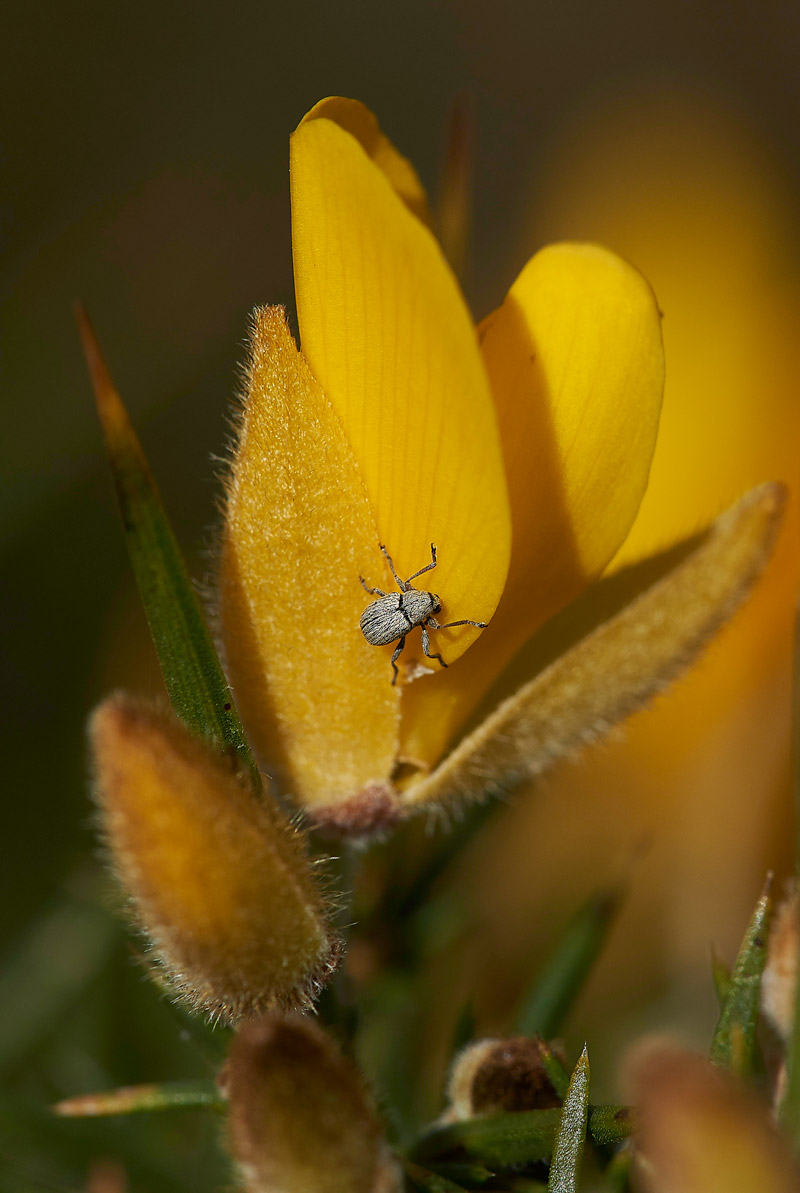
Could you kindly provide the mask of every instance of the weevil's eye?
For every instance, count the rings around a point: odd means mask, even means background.
[[[431,613],[438,613],[441,609],[441,604],[440,597],[436,594],[430,593],[429,595],[431,603]]]

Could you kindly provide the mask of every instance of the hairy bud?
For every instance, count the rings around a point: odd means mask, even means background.
[[[230,762],[191,735],[179,721],[121,694],[109,698],[93,713],[90,732],[102,825],[118,876],[133,900],[136,917],[175,990],[201,1010],[232,1021],[273,1007],[290,1008],[307,1005],[315,988],[331,969],[339,947],[324,918],[321,898],[305,855],[302,838],[275,807],[260,799],[234,774]]]
[[[242,1168],[248,1193],[400,1193],[400,1175],[392,1162],[373,1108],[357,1071],[339,1052],[329,1037],[311,1022],[299,1016],[270,1016],[242,1027],[236,1039],[222,1081],[230,1103],[230,1134],[233,1153]]]
[[[539,1037],[514,1037],[507,1039],[484,1039],[467,1046],[457,1057],[452,1070],[448,1089],[452,1117],[460,1119],[477,1115],[557,1107],[562,1103],[551,1082],[544,1062],[543,1051],[546,1047]]]

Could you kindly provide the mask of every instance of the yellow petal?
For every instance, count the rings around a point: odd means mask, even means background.
[[[322,914],[322,903],[304,852],[302,839],[273,805],[259,799],[233,774],[229,761],[192,736],[181,723],[120,695],[107,699],[94,713],[90,728],[103,826],[119,877],[135,901],[136,913],[173,985],[201,1011],[232,1020],[270,1008],[303,1006],[337,954],[336,941]]]
[[[664,382],[664,359],[659,311],[651,288],[637,271],[613,253],[595,245],[559,244],[544,248],[529,261],[501,306],[483,325],[482,348],[498,411],[514,529],[514,556],[505,595],[526,619],[525,636],[565,604],[607,565],[629,532],[646,488],[657,435]],[[507,623],[497,626],[498,632],[512,633]]]
[[[398,197],[386,177],[351,133],[325,117],[303,122],[292,137],[292,207],[295,280],[303,354],[343,423],[358,462],[379,532],[401,576],[408,577],[429,561],[432,541],[439,549],[439,562],[431,588],[442,596],[444,619],[488,621],[497,605],[507,572],[510,543],[510,521],[500,445],[491,397],[469,313],[436,241]],[[437,646],[448,663],[455,661],[480,631],[465,627],[440,635]],[[381,557],[376,550],[366,576],[375,588],[392,585]],[[407,657],[420,648],[413,641]]]
[[[308,806],[332,805],[367,789],[378,790],[390,774],[396,751],[399,694],[391,685],[388,659],[363,639],[358,620],[367,600],[358,575],[370,576],[378,555],[377,535],[358,471],[338,420],[295,346],[280,307],[256,312],[245,402],[227,492],[227,507],[219,560],[219,618],[229,675],[249,740],[268,770],[297,801]]]
[[[767,143],[730,107],[692,89],[651,90],[647,86],[601,108],[569,128],[536,208],[535,238],[562,236],[569,228],[612,245],[641,268],[655,289],[663,312],[667,363],[666,398],[646,497],[619,559],[628,564],[688,534],[745,489],[773,475],[789,481],[797,472],[798,412],[793,331],[798,323],[797,255],[789,251],[796,205]]]
[[[302,123],[320,119],[330,120],[351,134],[360,144],[367,155],[384,174],[393,188],[412,213],[426,225],[432,224],[425,190],[411,162],[399,152],[382,131],[374,114],[360,102],[342,97],[329,97],[318,102],[305,116]]]
[[[404,709],[404,753],[433,762],[470,706],[520,646],[540,625],[576,596],[611,560],[631,527],[644,494],[656,440],[665,374],[659,312],[652,290],[637,271],[609,251],[592,245],[560,244],[543,249],[528,262],[503,303],[483,324],[482,348],[498,413],[512,513],[514,548],[506,587],[492,624],[456,674],[437,678],[437,692],[421,688],[410,693],[414,711]],[[432,711],[434,698],[447,708],[444,716]]]
[[[230,1136],[234,1157],[242,1167],[247,1193],[398,1193],[403,1182],[386,1144],[372,1104],[353,1063],[340,1054],[333,1041],[313,1022],[305,1018],[270,1016],[242,1028],[235,1039],[223,1079],[230,1104]]]
[[[766,563],[775,540],[785,502],[785,492],[780,485],[765,485],[751,492],[715,522],[705,540],[678,566],[565,652],[504,702],[427,778],[407,788],[402,799],[406,806],[479,798],[509,790],[546,771],[560,759],[576,754],[582,746],[599,738],[660,691],[695,659],[717,630],[745,598]],[[555,636],[548,625],[546,637]]]

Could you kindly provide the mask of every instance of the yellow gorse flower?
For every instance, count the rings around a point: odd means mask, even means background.
[[[355,101],[328,98],[306,115],[291,140],[292,229],[300,353],[276,307],[257,312],[220,550],[218,617],[229,677],[251,743],[271,776],[317,820],[356,833],[383,826],[404,812],[517,783],[601,732],[663,686],[697,651],[748,590],[768,554],[782,498],[775,485],[757,490],[719,523],[709,543],[648,593],[544,668],[512,668],[518,691],[452,750],[487,692],[507,698],[514,685],[502,675],[526,642],[602,574],[625,540],[645,492],[657,435],[664,376],[659,310],[652,291],[635,269],[602,247],[580,244],[551,245],[529,260],[502,303],[477,329],[430,227],[424,193],[413,169],[381,132],[373,115]],[[428,563],[431,542],[438,548],[437,568],[423,578],[441,598],[443,622],[471,618],[491,625],[430,632],[446,668],[422,656],[418,629],[408,634],[401,684],[391,686],[390,649],[369,645],[358,627],[367,598],[358,577],[374,588],[394,588],[379,546],[384,543],[402,578]]]

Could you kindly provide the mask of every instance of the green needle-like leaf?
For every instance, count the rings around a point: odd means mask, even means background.
[[[563,1100],[567,1092],[571,1075],[562,1061],[546,1041],[540,1039],[539,1046],[539,1053],[542,1064],[549,1081],[558,1097]]]
[[[796,982],[795,994],[794,1021],[787,1047],[786,1063],[787,1075],[787,1087],[780,1109],[781,1119],[793,1143],[795,1154],[800,1156],[800,982]],[[800,603],[796,611],[793,671],[792,706],[792,747],[794,770],[795,823],[800,826]],[[795,844],[797,874],[800,881],[800,835]]]
[[[439,1174],[428,1170],[408,1160],[403,1160],[403,1167],[412,1186],[421,1193],[466,1193],[465,1187]]]
[[[192,1080],[159,1084],[149,1084],[130,1087],[67,1099],[56,1104],[53,1108],[54,1113],[63,1117],[93,1117],[119,1115],[174,1109],[205,1108],[221,1110],[226,1104],[213,1080]]]
[[[465,1163],[451,1162],[431,1165],[430,1170],[435,1173],[469,1189],[479,1189],[495,1180],[495,1173],[484,1166],[476,1163]]]
[[[546,1183],[533,1179],[525,1177],[512,1177],[507,1179],[503,1187],[505,1193],[547,1193],[547,1187]]]
[[[606,940],[622,900],[624,887],[618,886],[596,892],[577,913],[567,928],[559,944],[523,1000],[515,1019],[514,1030],[516,1034],[529,1036],[538,1034],[548,1040],[558,1033]]]
[[[712,979],[720,1011],[725,1004],[730,990],[731,976],[731,970],[713,946],[711,952]]]
[[[561,1115],[560,1107],[483,1116],[454,1123],[435,1129],[422,1137],[412,1152],[413,1160],[424,1164],[464,1157],[494,1170],[506,1170],[549,1159],[552,1155]],[[636,1128],[636,1118],[628,1107],[605,1105],[589,1108],[588,1128],[593,1141],[600,1146],[619,1143],[630,1136]]]
[[[638,1129],[639,1123],[636,1111],[631,1107],[616,1105],[601,1105],[589,1108],[588,1128],[593,1141],[599,1147],[621,1144]]]
[[[604,1174],[604,1187],[611,1193],[629,1193],[630,1183],[630,1175],[634,1151],[629,1145],[624,1147],[614,1155],[605,1170]]]
[[[109,912],[86,899],[67,894],[56,901],[33,922],[12,949],[0,959],[0,1068],[7,1070],[19,1062],[42,1038],[52,1034],[59,1022],[80,999],[107,963],[118,934],[118,927]]]
[[[85,309],[79,304],[76,313],[113,474],[129,553],[170,700],[177,715],[199,736],[232,756],[243,772],[248,773],[256,787],[260,786],[259,773],[248,746],[207,623],[140,443],[109,374]]]
[[[749,924],[730,978],[730,984],[713,1037],[709,1055],[714,1064],[743,1076],[752,1075],[758,1066],[758,1049],[756,1035],[761,981],[766,955],[766,947],[773,907],[771,896],[771,879],[770,875]]]
[[[561,1109],[559,1108],[488,1115],[453,1123],[433,1130],[420,1141],[413,1153],[415,1159],[424,1162],[455,1155],[464,1155],[490,1168],[503,1170],[550,1159]]]
[[[549,1193],[576,1193],[579,1179],[587,1128],[590,1073],[587,1050],[585,1046],[570,1080],[557,1131],[548,1182]]]

